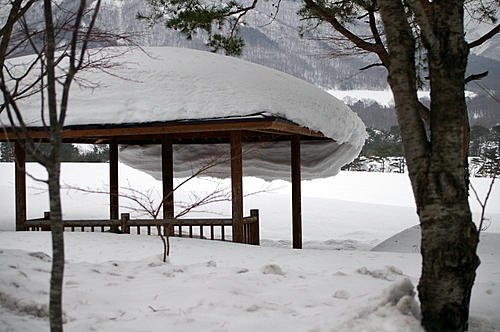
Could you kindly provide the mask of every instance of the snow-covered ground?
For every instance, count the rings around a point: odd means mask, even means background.
[[[417,218],[407,175],[390,173],[343,172],[333,178],[303,182],[303,228],[304,250],[290,250],[291,217],[290,184],[284,181],[274,181],[269,189],[266,182],[253,178],[244,178],[245,191],[252,192],[266,188],[265,192],[246,197],[245,214],[252,208],[260,208],[262,245],[258,247],[224,242],[173,237],[170,263],[162,263],[159,257],[162,251],[160,239],[154,236],[101,233],[65,233],[66,257],[64,304],[66,331],[421,331],[418,319],[418,298],[414,295],[420,272]],[[0,199],[0,331],[48,331],[47,309],[50,269],[50,234],[46,232],[14,232],[14,209],[13,164],[0,163]],[[500,185],[496,184],[486,214],[492,224],[482,235],[479,251],[481,262],[473,291],[471,310],[471,331],[500,331],[500,284],[498,280],[500,273]],[[63,190],[65,218],[105,218],[108,212],[107,197],[68,190]],[[108,172],[106,164],[63,164],[62,176],[65,184],[95,189],[106,187]],[[49,208],[43,185],[28,178],[28,218],[38,218]],[[143,190],[160,187],[160,183],[150,176],[120,164],[120,181],[123,186]],[[177,199],[184,199],[191,190],[201,194],[215,185],[229,185],[226,180],[220,182],[198,179],[190,182],[177,193]],[[489,183],[488,179],[471,179],[479,194],[484,195]],[[223,202],[208,208],[217,213],[230,214],[230,202]],[[28,164],[28,171],[35,177],[44,178],[44,170],[36,164]],[[479,218],[480,206],[471,198],[475,218]]]

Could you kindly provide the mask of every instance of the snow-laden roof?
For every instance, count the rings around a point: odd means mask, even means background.
[[[343,103],[328,93],[308,83],[281,72],[239,59],[196,50],[166,47],[150,48],[130,50],[118,58],[112,58],[113,52],[123,52],[123,49],[106,49],[93,56],[111,57],[110,66],[108,70],[91,69],[78,73],[79,84],[72,85],[69,107],[65,125],[141,123],[191,119],[205,119],[266,113],[288,119],[302,126],[321,132],[337,142],[303,143],[303,174],[305,178],[311,178],[335,175],[342,166],[355,158],[364,144],[365,127],[360,118]],[[248,163],[256,163],[255,172],[245,168],[245,175],[279,178],[288,178],[288,168],[283,170],[282,163],[288,160],[289,148],[281,152],[274,150],[267,155],[262,151],[246,158]],[[159,154],[158,147],[122,147],[120,157],[122,161],[140,168],[151,168],[152,173],[156,167],[151,167],[152,159],[145,160],[143,155]],[[26,121],[32,126],[41,126],[39,98],[29,98],[20,102]],[[193,147],[178,147],[175,157],[177,161],[176,171],[189,171],[182,165],[199,155],[200,151],[193,151]],[[270,174],[262,174],[262,168],[271,169],[273,164],[277,169]],[[311,164],[312,172],[308,172],[307,164]],[[3,113],[2,122],[8,123]],[[204,146],[202,150],[208,154],[208,149]],[[287,175],[279,175],[285,171]]]

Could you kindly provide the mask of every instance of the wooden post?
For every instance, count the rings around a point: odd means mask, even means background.
[[[169,219],[174,218],[174,202],[173,169],[173,148],[172,139],[171,135],[162,135],[162,173],[163,195],[163,219]]]
[[[254,223],[252,223],[253,227],[252,237],[252,241],[251,244],[256,245],[260,245],[260,227],[259,210],[257,209],[254,209],[250,210],[250,216],[255,218],[258,220]]]
[[[300,135],[295,135],[291,137],[291,164],[292,196],[292,241],[294,249],[302,249],[302,224],[301,201],[301,168]]]
[[[109,148],[110,184],[110,219],[119,219],[119,199],[118,160],[118,143],[116,139],[112,139],[109,143]]]
[[[51,215],[50,211],[45,211],[44,214],[44,218],[42,219],[50,221],[51,219]],[[48,226],[42,226],[41,229],[43,231],[50,231],[51,229],[50,225]]]
[[[121,216],[121,229],[122,233],[126,234],[130,234],[130,225],[129,227],[130,214],[128,213],[122,213]]]
[[[243,175],[242,170],[242,143],[241,132],[237,131],[231,131],[230,136],[231,164],[232,201],[232,222],[233,242],[244,243],[243,218],[243,196],[242,179]]]
[[[23,143],[16,141],[15,146],[15,186],[16,208],[16,231],[21,231],[25,230],[25,223],[27,214],[26,209],[26,155]]]

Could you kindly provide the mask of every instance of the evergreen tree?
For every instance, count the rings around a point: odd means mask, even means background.
[[[2,143],[4,142],[0,143],[0,161],[3,162],[13,162],[14,160],[14,155],[13,150],[14,148],[14,144],[10,143]]]
[[[486,141],[491,132],[485,127],[480,125],[471,126],[470,133],[470,137],[469,156],[477,157],[480,156],[483,148],[483,145]]]
[[[61,161],[64,162],[68,162],[77,161],[79,155],[79,151],[78,150],[73,144],[66,143],[61,145]],[[50,145],[47,143],[41,143],[43,144],[38,144],[36,149],[38,153],[41,153],[47,156],[50,150]],[[32,156],[28,156],[26,161],[33,162],[37,160]]]
[[[107,145],[93,145],[92,150],[92,151],[85,152],[79,155],[76,161],[87,162],[108,162],[109,160],[109,150]]]
[[[492,127],[491,132],[492,139],[497,148],[499,155],[500,153],[500,125],[497,125]]]
[[[402,146],[401,139],[398,126],[392,126],[389,131],[382,130],[378,130],[373,128],[367,128],[368,136],[366,140],[361,154],[368,157],[373,156],[385,158],[390,157],[396,157],[403,156]]]

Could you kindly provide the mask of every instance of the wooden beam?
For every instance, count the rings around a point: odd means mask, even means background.
[[[294,249],[302,249],[302,223],[301,200],[301,162],[300,139],[300,135],[294,135],[291,139],[291,164],[292,196],[292,241]]]
[[[175,122],[152,125],[145,124],[127,125],[98,126],[94,125],[70,126],[64,128],[62,135],[64,140],[77,139],[115,139],[138,136],[156,137],[160,138],[164,134],[172,134],[174,139],[179,135],[185,135],[189,136],[189,134],[203,136],[203,133],[215,133],[215,135],[223,137],[228,137],[230,131],[247,131],[249,132],[260,131],[277,135],[281,134],[286,135],[294,134],[322,138],[326,137],[320,132],[314,131],[289,122],[284,122],[277,119],[256,119],[252,121],[247,120],[221,121],[217,121],[187,122],[183,123]],[[47,133],[39,127],[33,127],[30,132],[30,136],[34,138],[48,139]],[[14,133],[8,131],[5,138],[14,139]]]
[[[168,219],[174,217],[174,197],[173,174],[173,152],[172,135],[163,135],[162,140],[162,173],[163,195],[163,219]]]
[[[118,144],[117,140],[111,140],[109,144],[109,163],[110,169],[109,173],[110,177],[110,219],[119,219],[119,179],[118,168]]]
[[[243,175],[242,168],[242,143],[241,132],[235,131],[231,132],[230,139],[231,161],[231,172],[232,194],[232,213],[233,225],[232,229],[233,237],[233,242],[244,243],[243,213],[243,188],[242,179]]]
[[[26,206],[27,201],[26,196],[26,155],[23,143],[16,141],[15,146],[15,195],[16,203],[15,201],[16,211],[16,231],[24,231],[25,229],[26,215],[27,217]]]

